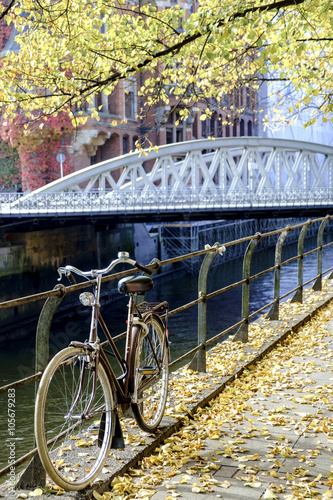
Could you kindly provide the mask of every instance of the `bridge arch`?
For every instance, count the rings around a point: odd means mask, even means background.
[[[7,198],[1,203],[1,214],[7,217],[25,217],[80,216],[119,217],[145,220],[179,218],[198,220],[234,218],[260,218],[284,216],[327,215],[333,208],[333,148],[305,142],[253,137],[228,138],[199,140],[172,144],[153,149],[142,154],[134,152],[91,165],[30,193]]]
[[[40,188],[31,194],[63,192],[73,191],[78,192],[103,192],[131,190],[152,191],[163,189],[174,194],[197,189],[200,193],[222,191],[227,194],[241,191],[256,194],[274,190],[285,192],[305,191],[311,189],[333,189],[333,147],[297,141],[251,137],[229,138],[198,140],[173,144],[159,147],[157,151],[152,150],[145,155],[135,152],[116,157],[85,168]],[[120,139],[111,137],[110,141]]]

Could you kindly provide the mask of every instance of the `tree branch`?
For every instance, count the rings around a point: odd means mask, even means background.
[[[118,72],[112,75],[103,81],[98,83],[104,86],[106,85],[127,77],[129,73],[134,73],[139,69],[143,69],[149,65],[154,60],[160,59],[168,55],[175,54],[181,50],[184,47],[206,35],[208,31],[212,30],[212,28],[209,24],[203,33],[199,31],[193,35],[189,35],[179,42],[171,46],[156,53],[151,57],[138,64],[135,68],[129,68],[126,75]],[[264,12],[274,10],[279,10],[283,8],[304,4],[306,0],[282,0],[278,1],[274,1],[273,3],[247,9],[242,12],[238,12],[228,18],[228,22],[238,18],[243,18],[248,14],[254,12]],[[214,23],[214,27],[221,27],[225,25],[227,20],[222,19],[217,22],[219,23]]]
[[[9,12],[16,3],[18,3],[17,0],[11,0],[7,6],[8,7],[5,7],[4,11],[0,13],[0,20],[4,19],[4,18]]]

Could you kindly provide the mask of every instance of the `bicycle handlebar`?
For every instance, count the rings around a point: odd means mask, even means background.
[[[133,260],[129,258],[129,254],[126,252],[118,252],[118,258],[112,261],[109,266],[103,269],[94,269],[90,271],[85,272],[79,269],[72,266],[68,265],[64,267],[59,267],[58,272],[59,276],[58,281],[62,280],[62,275],[67,276],[71,283],[76,282],[75,281],[71,273],[75,273],[76,274],[87,278],[90,277],[95,278],[109,273],[117,264],[122,263],[126,263],[130,264],[134,267],[136,267],[142,271],[147,273],[152,274],[151,270],[138,262]]]

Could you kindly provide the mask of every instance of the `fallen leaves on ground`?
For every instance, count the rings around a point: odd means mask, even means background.
[[[165,414],[184,419],[182,429],[164,441],[153,454],[145,458],[127,474],[112,481],[111,489],[102,495],[103,500],[149,499],[154,496],[157,486],[163,484],[166,489],[165,499],[178,498],[184,488],[195,495],[207,493],[223,499],[225,492],[236,483],[242,482],[245,487],[261,489],[264,500],[324,498],[332,498],[333,474],[333,463],[317,474],[315,460],[326,453],[330,453],[333,444],[332,427],[333,419],[322,410],[333,409],[333,388],[329,380],[315,386],[311,374],[323,371],[328,372],[333,371],[333,350],[329,349],[323,339],[332,335],[327,329],[327,323],[333,316],[333,303],[320,311],[296,333],[281,341],[262,361],[251,365],[206,407],[192,414],[191,406],[204,390],[210,389],[224,376],[232,373],[238,364],[251,359],[251,353],[255,352],[268,340],[272,340],[287,324],[291,316],[296,317],[306,313],[308,305],[322,299],[323,293],[306,292],[307,304],[285,303],[280,308],[281,320],[275,330],[271,322],[262,318],[260,323],[251,324],[249,330],[249,343],[245,345],[228,340],[214,347],[207,355],[207,374],[201,374],[185,368],[179,370],[170,380],[170,401],[177,401],[174,407],[169,403]],[[222,465],[233,466],[238,471],[231,480],[213,476]],[[139,432],[133,437],[125,436],[129,445],[144,444],[144,433]],[[307,435],[317,439],[315,449],[309,449],[304,445]],[[285,461],[290,459],[293,466],[288,470],[284,470]],[[213,441],[215,447],[207,449],[207,443]],[[256,451],[256,442],[261,442],[261,448]],[[302,447],[297,444],[301,437]]]

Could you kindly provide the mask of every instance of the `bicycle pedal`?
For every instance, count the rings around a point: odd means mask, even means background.
[[[139,373],[140,373],[144,375],[152,375],[156,374],[157,371],[155,367],[142,367],[138,369]]]

